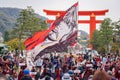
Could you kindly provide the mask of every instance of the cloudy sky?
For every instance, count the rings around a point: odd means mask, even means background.
[[[35,11],[37,13],[43,16],[50,18],[50,19],[54,17],[47,16],[43,11],[43,9],[56,10],[65,10],[67,9],[72,5],[77,2],[79,2],[79,11],[96,10],[102,10],[109,9],[109,11],[105,16],[97,17],[97,19],[103,19],[107,17],[108,17],[115,21],[119,19],[120,17],[120,0],[0,0],[0,7],[10,7],[17,8],[21,8],[23,9],[28,7],[26,6],[32,6],[32,7]],[[88,34],[89,32],[89,26],[87,23],[86,25],[80,24],[79,27],[80,30],[83,30],[87,32]],[[90,19],[87,17],[79,17],[79,19]],[[98,25],[99,27],[99,23],[97,26],[97,30],[99,28]]]

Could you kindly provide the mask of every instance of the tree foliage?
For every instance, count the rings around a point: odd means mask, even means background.
[[[10,39],[10,33],[7,29],[4,34],[4,41],[9,41]]]
[[[111,52],[116,53],[117,52],[118,54],[119,50],[119,46],[115,43],[113,43],[111,48]]]
[[[13,35],[17,35],[15,36],[18,37],[19,41],[19,46],[21,50],[21,44],[22,44],[21,40],[26,39],[26,38],[31,36],[34,32],[46,29],[47,27],[46,23],[44,22],[46,21],[44,21],[39,18],[38,19],[34,12],[34,10],[30,7],[26,8],[28,9],[23,9],[20,13],[19,17],[17,19],[16,25],[13,30],[14,33],[17,33]]]
[[[112,42],[113,36],[113,31],[112,20],[111,22],[110,18],[105,18],[107,19],[104,19],[100,26],[100,30],[98,31],[97,29],[93,34],[93,38],[91,42],[91,43],[93,46],[93,48],[98,50],[99,49],[100,50],[104,48],[106,50],[103,50],[108,52],[109,51],[109,47],[111,40]],[[105,45],[106,47],[107,48],[104,47]]]
[[[102,44],[106,45],[107,47],[107,51],[109,51],[109,47],[110,43],[113,38],[113,29],[112,22],[110,18],[105,18],[107,19],[104,19],[103,23],[102,21],[100,28],[101,26],[100,30],[100,34],[101,36],[100,35],[102,42]],[[102,45],[102,46],[103,46],[104,45]]]
[[[11,48],[9,49],[14,50],[18,48],[19,47],[18,43],[19,45],[19,39],[17,38],[13,38],[15,39],[12,39],[5,43]],[[25,49],[25,48],[23,44],[23,40],[22,43],[22,47],[20,48]]]
[[[26,36],[27,38],[27,36],[31,36],[34,32],[42,30],[47,28],[47,26],[45,22],[46,21],[44,21],[39,18],[38,19],[34,12],[34,10],[30,7],[26,8],[28,9],[23,9],[20,13],[19,17],[17,19],[16,26],[14,28],[14,32],[16,32],[19,38],[20,39],[21,39]]]
[[[99,43],[100,41],[99,37],[100,39],[99,35],[100,37],[100,32],[97,30],[96,29],[93,33],[93,35],[91,43],[92,44],[94,49],[99,49],[97,48],[101,45]]]
[[[118,21],[114,22],[113,21],[114,31],[114,42],[117,42],[120,48],[120,18]]]

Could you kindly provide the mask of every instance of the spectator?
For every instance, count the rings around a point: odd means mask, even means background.
[[[97,70],[93,76],[93,80],[111,80],[111,77],[103,70]]]
[[[0,80],[7,80],[7,79],[4,75],[0,75]]]
[[[108,70],[110,71],[107,71],[108,75],[112,76],[111,77],[111,80],[116,80],[116,79],[113,75],[112,71]]]
[[[72,80],[69,74],[67,73],[65,73],[62,78],[62,80]]]
[[[28,70],[24,70],[24,75],[21,80],[32,80],[32,78],[30,76],[30,71]]]

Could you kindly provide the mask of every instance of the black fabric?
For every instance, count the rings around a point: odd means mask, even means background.
[[[33,79],[29,76],[25,76],[20,80],[31,80]]]
[[[10,57],[7,56],[3,56],[3,60],[5,61]]]
[[[35,80],[38,80],[40,77],[40,72],[38,72],[35,76]]]

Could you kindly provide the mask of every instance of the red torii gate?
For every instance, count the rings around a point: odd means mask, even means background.
[[[96,20],[96,16],[104,16],[106,12],[108,12],[107,8],[106,10],[102,10],[90,11],[79,11],[78,14],[80,16],[90,16],[90,20],[78,20],[78,23],[89,24],[90,24],[90,37],[89,35],[91,41],[92,37],[92,34],[96,28],[96,24],[99,23],[103,22],[101,21],[103,20]],[[61,14],[65,12],[65,11],[49,10],[44,9],[43,11],[47,14],[46,15],[56,16],[56,18],[60,16]],[[47,23],[51,23],[55,20],[46,20]]]

